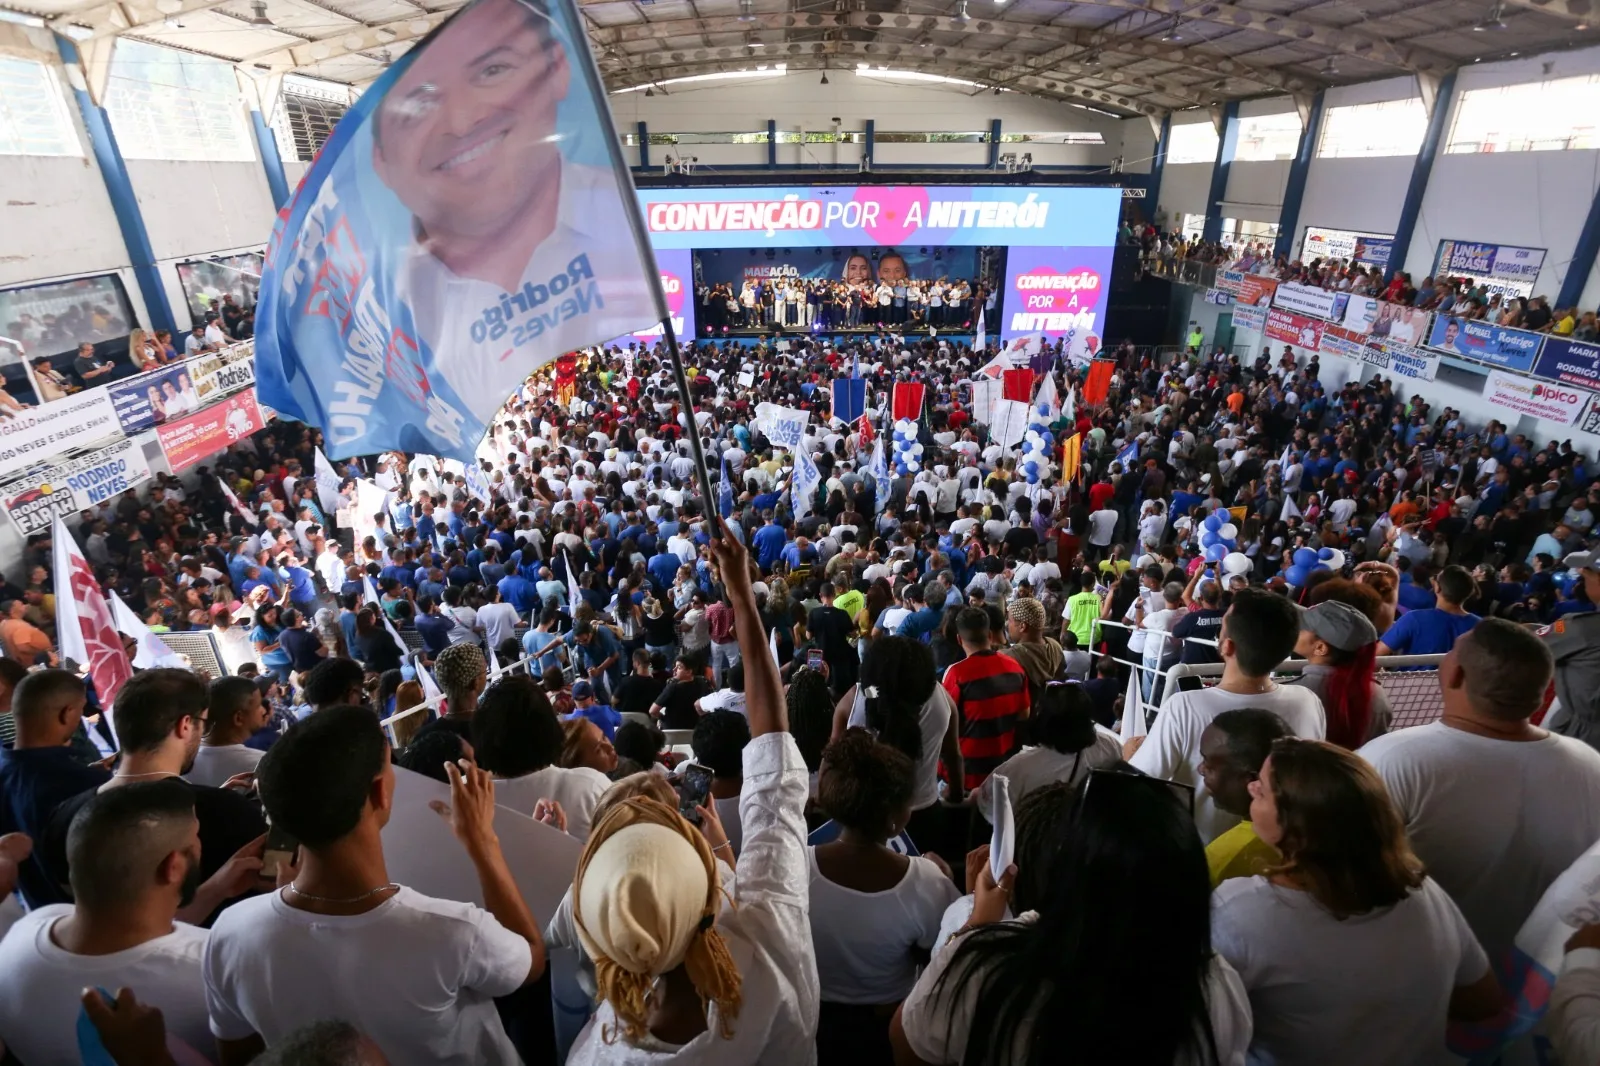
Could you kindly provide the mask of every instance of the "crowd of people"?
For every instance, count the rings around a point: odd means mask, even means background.
[[[1381,265],[1350,258],[1312,257],[1302,260],[1275,253],[1270,245],[1257,241],[1210,241],[1182,234],[1168,234],[1148,226],[1124,229],[1123,240],[1140,245],[1146,266],[1171,273],[1179,263],[1190,261],[1270,277],[1276,280],[1371,297],[1393,304],[1496,325],[1588,341],[1600,339],[1600,319],[1595,311],[1575,307],[1553,307],[1550,298],[1541,294],[1518,294],[1511,285],[1461,276],[1425,276],[1418,285],[1410,273],[1402,270],[1388,275]]]
[[[1056,460],[1042,472],[990,436],[973,382],[1010,364],[952,341],[881,333],[840,343],[695,344],[686,351],[695,414],[688,420],[660,351],[588,352],[567,387],[539,374],[504,407],[471,470],[433,456],[391,454],[338,462],[337,487],[315,478],[318,431],[276,422],[180,482],[166,478],[66,523],[100,577],[156,633],[209,632],[220,657],[215,677],[164,663],[140,670],[116,693],[112,715],[54,640],[49,536],[35,536],[0,601],[0,885],[14,880],[27,910],[0,942],[0,1040],[23,1066],[79,1061],[90,1028],[114,1061],[327,1062],[556,1062],[552,958],[577,955],[580,1023],[566,1062],[1046,1064],[1064,1057],[1145,1063],[1443,1063],[1538,1043],[1562,1063],[1591,1062],[1600,926],[1582,926],[1547,973],[1518,955],[1521,929],[1600,842],[1600,554],[1591,546],[1600,494],[1580,450],[1465,422],[1380,378],[1325,391],[1315,365],[1194,352],[1161,367],[1122,347],[1104,400],[1085,397],[1085,370],[1047,346],[1032,361],[1062,402],[1038,417]],[[390,878],[397,774],[431,776],[481,904],[430,897]],[[559,908],[534,914],[495,831],[497,804],[575,838],[582,850]],[[1388,654],[1437,672],[1437,721],[1400,723],[1377,669]],[[925,383],[916,454],[885,446],[893,384]],[[865,376],[869,417],[847,424],[829,417],[833,378]],[[793,447],[775,447],[767,404],[809,414]],[[714,484],[707,498],[684,428],[698,432]],[[1062,470],[1059,443],[1076,435],[1082,467]],[[1171,672],[1177,662],[1210,667],[1210,684]]]
[[[928,280],[913,279],[899,253],[889,252],[874,262],[861,253],[848,256],[839,279],[802,277],[795,274],[748,276],[741,282],[702,283],[697,289],[697,312],[702,334],[719,337],[733,330],[755,333],[775,330],[821,332],[872,331],[930,327],[957,330],[971,330],[981,308],[993,311],[992,284],[942,275]]]

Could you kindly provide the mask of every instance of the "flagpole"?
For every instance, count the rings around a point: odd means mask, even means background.
[[[601,142],[605,144],[613,171],[621,184],[626,178],[622,206],[641,261],[650,265],[650,289],[662,327],[691,445],[691,451],[704,499],[707,525],[712,536],[720,536],[720,523],[710,519],[710,509],[716,506],[695,417],[695,411],[668,305],[632,178],[631,170],[621,151],[621,142],[612,123],[605,88],[600,80],[587,33],[574,0],[554,0],[562,7],[566,24],[578,39],[567,42],[574,51],[582,50],[569,66],[583,78],[591,97],[595,101]]]

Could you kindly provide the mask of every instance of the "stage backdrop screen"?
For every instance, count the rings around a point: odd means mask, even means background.
[[[1032,335],[1073,336],[1077,348],[1090,336],[1096,346],[1103,326],[1121,197],[1120,188],[1027,186],[815,186],[637,190],[650,239],[660,258],[667,250],[723,249],[877,248],[881,254],[913,248],[1003,246],[1009,248],[1002,323],[986,323],[987,333],[1007,338]]]

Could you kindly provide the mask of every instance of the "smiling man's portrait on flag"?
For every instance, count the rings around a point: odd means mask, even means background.
[[[258,347],[262,398],[279,411],[325,428],[332,457],[396,448],[469,459],[492,414],[531,372],[568,351],[644,328],[666,315],[658,299],[654,258],[633,236],[633,184],[617,158],[607,105],[595,92],[587,43],[563,0],[478,0],[459,12],[392,67],[342,120],[279,224],[263,279]]]

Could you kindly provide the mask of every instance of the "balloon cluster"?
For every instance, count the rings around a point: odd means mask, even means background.
[[[1029,485],[1034,485],[1051,474],[1051,465],[1049,457],[1050,439],[1049,435],[1030,428],[1024,436],[1022,455],[1018,467]]]
[[[1344,553],[1338,549],[1325,547],[1318,550],[1304,548],[1296,549],[1291,558],[1291,565],[1285,570],[1284,575],[1289,584],[1297,588],[1305,585],[1314,571],[1326,569],[1336,571],[1341,570],[1345,563]]]
[[[1253,565],[1248,557],[1237,551],[1238,528],[1226,519],[1222,512],[1214,512],[1204,520],[1200,543],[1204,556],[1209,562],[1222,564],[1227,574],[1246,573]],[[1235,560],[1230,568],[1229,558]]]
[[[922,444],[918,442],[918,427],[915,421],[908,419],[900,419],[893,424],[892,441],[893,463],[896,473],[900,475],[913,475],[921,469]]]

